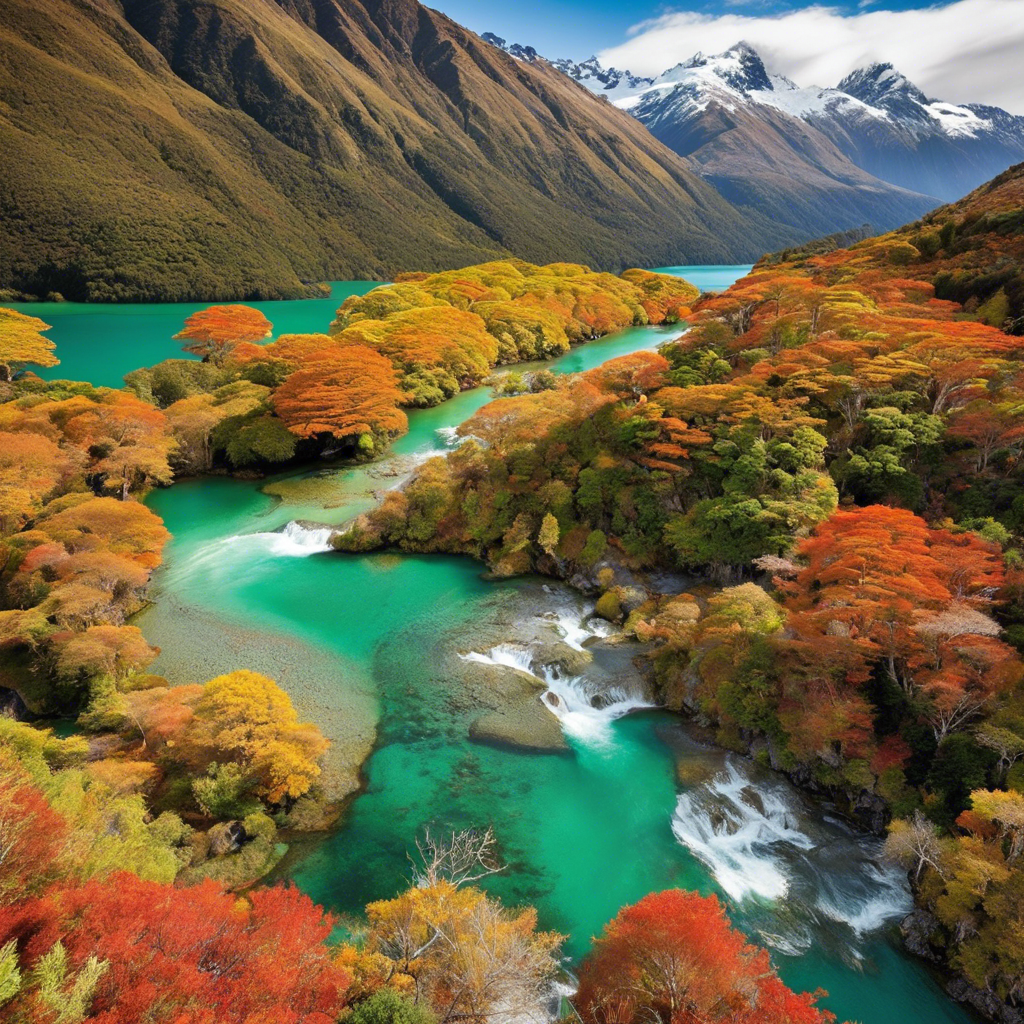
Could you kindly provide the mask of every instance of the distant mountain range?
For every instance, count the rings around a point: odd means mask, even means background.
[[[990,106],[953,104],[930,99],[889,64],[873,64],[846,77],[836,88],[800,87],[785,77],[769,74],[759,54],[745,42],[713,57],[699,54],[652,79],[602,67],[595,57],[581,63],[555,59],[549,63],[588,89],[635,116],[659,139],[688,160],[731,201],[796,227],[826,233],[849,225],[837,223],[836,215],[867,221],[880,228],[916,218],[929,204],[956,199],[1024,157],[1024,118]],[[483,37],[526,63],[544,61],[533,49],[508,44],[494,35]]]
[[[577,261],[608,270],[685,262],[744,262],[805,236],[761,213],[738,211],[679,157],[616,106],[599,102],[554,68],[516,60],[413,0],[4,0],[0,35],[0,288],[90,300],[256,298],[307,294],[309,282],[346,278],[389,278],[399,270],[437,270],[513,254],[536,262]]]

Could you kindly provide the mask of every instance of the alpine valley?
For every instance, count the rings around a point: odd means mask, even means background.
[[[883,59],[940,72],[952,96],[968,81],[1024,109],[1024,79],[989,58],[1024,43],[1024,23],[963,18],[1014,0],[722,0],[673,3],[674,29],[719,18],[711,51],[757,18],[781,19],[790,55],[739,44],[647,78],[479,36],[414,0],[0,0],[0,1024],[981,1024],[1024,1024],[1024,119],[995,108],[932,100]],[[558,30],[608,32],[661,0],[464,0],[444,0],[446,10]],[[845,75],[836,88],[802,88],[778,74],[807,56]],[[811,28],[826,18],[854,31],[857,58],[843,57]],[[860,27],[907,16],[924,30],[862,45]],[[933,27],[940,17],[995,41],[970,45]]]
[[[704,178],[741,209],[765,214],[795,229],[823,235],[863,222],[877,229],[896,227],[944,201],[954,201],[1024,157],[1024,118],[992,106],[952,104],[930,99],[889,64],[873,64],[849,74],[835,88],[801,87],[783,76],[770,74],[758,53],[743,41],[715,57],[698,54],[651,79],[604,67],[594,58],[581,63],[556,59],[551,64],[590,90],[633,115],[673,151],[687,158]],[[545,61],[532,48],[512,45],[489,33],[487,40],[532,66]]]

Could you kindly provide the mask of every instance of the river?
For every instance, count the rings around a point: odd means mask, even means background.
[[[477,563],[449,557],[347,556],[326,553],[326,532],[287,525],[297,520],[339,524],[368,507],[422,457],[446,449],[455,427],[491,398],[479,388],[434,409],[411,412],[410,429],[383,464],[294,474],[258,483],[219,478],[183,482],[148,498],[174,535],[153,585],[157,603],[139,621],[149,639],[164,649],[154,668],[176,682],[199,680],[242,666],[273,675],[336,742],[330,777],[341,792],[352,783],[352,766],[366,757],[363,788],[336,834],[285,860],[285,873],[317,900],[355,919],[366,902],[395,894],[408,878],[407,852],[425,823],[447,828],[493,825],[508,869],[488,880],[487,888],[509,902],[537,905],[542,926],[567,933],[567,951],[575,960],[618,907],[660,887],[680,886],[723,895],[738,925],[771,947],[783,978],[794,988],[828,988],[826,1004],[841,1020],[965,1024],[975,1018],[948,1000],[920,963],[900,953],[893,925],[911,904],[903,879],[880,863],[878,843],[823,815],[789,785],[743,760],[696,744],[678,719],[643,704],[643,692],[623,655],[610,648],[580,678],[553,680],[569,749],[551,753],[524,752],[470,741],[469,725],[491,698],[491,684],[509,663],[531,668],[531,641],[548,633],[578,645],[588,634],[586,603],[566,588],[534,579],[484,583]],[[137,314],[72,310],[74,332],[60,306],[42,310],[66,360],[59,373],[109,383],[112,372],[173,354],[173,342],[155,337],[153,322],[174,332],[192,307],[143,307]],[[656,346],[678,330],[634,329],[578,348],[551,365],[562,373],[586,369],[625,352]],[[336,299],[261,305],[278,330],[324,330],[333,314]],[[586,698],[609,674],[623,681],[614,703],[597,711]]]

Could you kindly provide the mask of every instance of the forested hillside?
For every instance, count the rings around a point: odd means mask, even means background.
[[[333,279],[390,279],[399,271],[437,270],[510,254],[540,262],[570,260],[618,271],[626,266],[747,261],[800,238],[796,233],[739,213],[629,116],[601,102],[552,68],[523,65],[415,0],[318,0],[314,3],[223,0],[201,6],[177,0],[95,0],[82,6],[65,0],[9,0],[0,29],[0,288],[98,301],[292,297],[309,292],[309,283]]]

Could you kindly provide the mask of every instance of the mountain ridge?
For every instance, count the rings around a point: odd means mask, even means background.
[[[677,120],[693,119],[694,111],[681,115],[678,94],[685,93],[704,109],[713,98],[726,106],[742,104],[750,116],[778,132],[778,119],[768,108],[800,121],[820,135],[855,166],[883,182],[949,203],[1024,158],[1024,118],[989,105],[948,103],[928,97],[890,64],[874,63],[850,73],[834,88],[800,87],[782,75],[769,74],[755,48],[742,41],[722,53],[709,57],[699,53],[651,79],[615,69],[603,69],[596,57],[580,63],[556,60],[551,63],[576,81],[648,123],[658,117],[663,123],[666,109],[675,104]],[[792,124],[788,131],[801,134]]]
[[[101,0],[7,0],[0,36],[0,263],[0,288],[100,301],[292,297],[308,293],[308,282],[342,278],[389,278],[401,270],[432,270],[515,254],[534,262],[571,261],[614,270],[628,265],[744,261],[800,239],[790,228],[735,209],[628,115],[593,100],[552,67],[522,65],[416,0]]]

